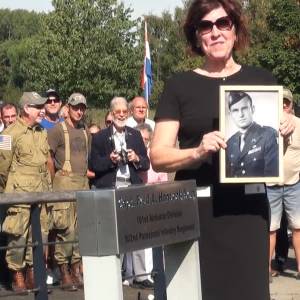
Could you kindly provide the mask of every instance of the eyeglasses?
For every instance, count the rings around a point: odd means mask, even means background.
[[[59,103],[60,101],[60,99],[56,98],[54,99],[47,99],[46,104]]]
[[[209,33],[213,30],[213,27],[215,24],[217,28],[222,31],[227,31],[232,29],[233,23],[230,17],[229,16],[225,16],[218,19],[214,22],[208,21],[210,20],[201,20],[196,26],[197,31],[201,34],[203,35]]]
[[[147,110],[147,107],[141,106],[135,106],[134,109],[143,110]]]
[[[119,110],[115,110],[114,113],[115,114],[122,114],[120,113],[127,114],[128,112],[128,110],[127,109],[121,110],[123,109],[117,109]]]

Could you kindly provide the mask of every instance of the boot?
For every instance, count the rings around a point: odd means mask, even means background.
[[[71,273],[72,279],[75,285],[79,288],[83,288],[84,283],[83,282],[83,278],[81,274],[80,269],[81,262],[79,262],[71,264]]]
[[[26,293],[27,292],[25,284],[24,276],[22,270],[16,271],[11,270],[12,274],[12,290],[15,292],[21,293],[22,292]]]
[[[25,280],[26,288],[29,290],[33,290],[35,288],[34,279],[34,273],[33,268],[32,266],[28,266],[26,270],[26,275]]]
[[[63,265],[59,265],[59,267],[61,275],[61,287],[63,290],[70,291],[76,291],[77,289],[77,288],[74,284],[72,280],[71,276],[69,272],[68,265],[66,264],[61,264]]]

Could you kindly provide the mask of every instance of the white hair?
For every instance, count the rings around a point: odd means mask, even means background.
[[[117,97],[117,96],[113,98],[110,103],[110,111],[113,112],[116,105],[122,103],[120,104],[125,104],[128,109],[128,104],[127,100],[123,97]]]

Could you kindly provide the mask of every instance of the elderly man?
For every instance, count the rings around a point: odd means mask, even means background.
[[[127,186],[134,184],[143,183],[140,175],[140,171],[145,171],[149,169],[150,162],[147,153],[141,134],[136,130],[129,127],[125,126],[128,115],[128,104],[125,98],[119,97],[114,97],[110,104],[110,109],[112,117],[112,124],[98,133],[93,138],[89,163],[89,167],[95,174],[94,184],[98,188]],[[143,261],[143,257],[138,257],[136,261],[136,265],[144,265]],[[138,278],[148,283],[146,275],[145,278]],[[132,257],[131,253],[127,253],[128,256]],[[145,273],[137,271],[137,274]],[[125,275],[131,275],[132,268],[129,274]]]
[[[270,231],[270,276],[275,276],[279,273],[271,269],[271,262],[275,247],[277,231],[280,227],[280,223],[283,212],[285,212],[288,223],[292,231],[292,238],[297,264],[297,269],[296,278],[300,280],[300,183],[299,179],[300,167],[300,119],[294,115],[293,117],[295,125],[295,129],[289,140],[285,142],[283,167],[284,165],[284,181],[280,184],[271,186],[267,186],[267,194],[270,205],[271,212]],[[285,113],[292,114],[294,113],[293,108],[293,98],[292,94],[288,89],[284,89],[283,98],[283,109]]]
[[[241,91],[234,91],[229,93],[228,107],[233,121],[238,129],[238,132],[231,136],[227,142],[226,157],[226,175],[229,177],[275,177],[279,175],[278,160],[278,152],[277,133],[275,129],[267,126],[262,126],[254,122],[253,117],[255,110],[252,100],[249,94]]]
[[[16,105],[12,103],[5,103],[1,108],[2,119],[4,124],[5,129],[6,128],[10,125],[14,123],[17,119],[18,113]]]
[[[86,111],[87,105],[86,99],[81,93],[73,93],[68,99],[67,104],[68,116],[66,120],[57,124],[48,131],[48,138],[52,160],[52,165],[51,170],[53,181],[53,191],[74,190],[84,190],[89,189],[87,174],[87,159],[89,151],[89,140],[88,133],[82,122]],[[74,291],[83,287],[83,282],[81,266],[81,259],[78,244],[67,243],[62,245],[56,244],[54,256],[61,272],[62,289],[70,291]],[[53,218],[53,228],[56,233],[56,240],[69,242],[77,239],[77,214],[76,203],[65,202],[67,203],[58,203],[54,204],[52,212]]]
[[[140,177],[138,172],[148,170],[149,166],[149,160],[147,156],[147,152],[140,133],[129,127],[125,126],[128,114],[128,104],[125,98],[116,97],[112,99],[110,106],[111,113],[113,117],[113,124],[97,133],[93,138],[89,163],[90,169],[96,173],[95,184],[96,188],[142,183],[142,179]]]
[[[155,123],[153,120],[147,118],[148,104],[144,98],[139,96],[136,96],[131,102],[131,115],[127,120],[126,125],[133,128],[140,124],[146,123],[147,124],[151,126],[152,131],[154,131]]]
[[[49,178],[47,171],[47,162],[49,158],[49,148],[47,140],[47,134],[38,124],[40,121],[44,108],[45,99],[35,92],[25,92],[20,99],[20,105],[21,109],[20,116],[15,123],[9,126],[3,133],[1,141],[2,145],[0,152],[0,187],[7,193],[40,192],[49,191],[50,187]],[[34,288],[33,273],[32,248],[12,248],[7,250],[6,257],[7,264],[12,276],[12,290],[19,292]],[[30,205],[25,204],[10,206],[7,211],[7,215],[3,224],[3,231],[8,234],[8,247],[17,247],[25,244],[31,241],[30,216]],[[26,267],[26,280],[24,283],[24,277],[23,272]]]

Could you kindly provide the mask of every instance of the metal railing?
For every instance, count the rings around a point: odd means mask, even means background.
[[[67,191],[59,192],[39,192],[17,193],[12,193],[0,194],[0,206],[4,206],[8,207],[13,205],[24,204],[29,204],[31,210],[30,219],[32,230],[32,242],[25,245],[19,246],[19,248],[32,247],[33,251],[34,279],[35,289],[29,291],[35,293],[35,300],[48,300],[48,289],[46,279],[47,274],[45,261],[44,259],[43,246],[47,245],[71,243],[78,243],[78,240],[66,242],[51,242],[43,243],[42,238],[40,219],[40,208],[39,204],[66,202],[76,202],[76,191]],[[141,274],[144,275],[152,275],[154,282],[154,291],[155,299],[161,300],[166,299],[166,286],[164,274],[163,259],[163,252],[162,247],[153,248],[153,271],[149,274]],[[14,292],[16,293],[1,294],[0,298],[9,296],[20,295],[20,293]],[[13,247],[0,247],[0,251],[12,248]],[[134,277],[140,277],[138,275]]]
[[[46,267],[44,258],[43,245],[58,244],[53,242],[45,243],[42,242],[42,237],[40,219],[40,204],[63,202],[76,202],[76,191],[68,191],[64,192],[22,193],[12,193],[0,194],[0,205],[8,207],[13,205],[24,204],[29,204],[31,212],[30,215],[30,219],[32,231],[32,243],[18,246],[18,248],[32,247],[33,257],[35,289],[31,290],[35,295],[35,300],[48,300],[48,290],[46,280]],[[2,294],[2,297],[18,295],[21,293],[11,293],[9,294]],[[13,247],[0,247],[0,250],[5,250]],[[79,242],[74,240],[72,243]],[[57,242],[60,243],[67,243],[65,242]]]

